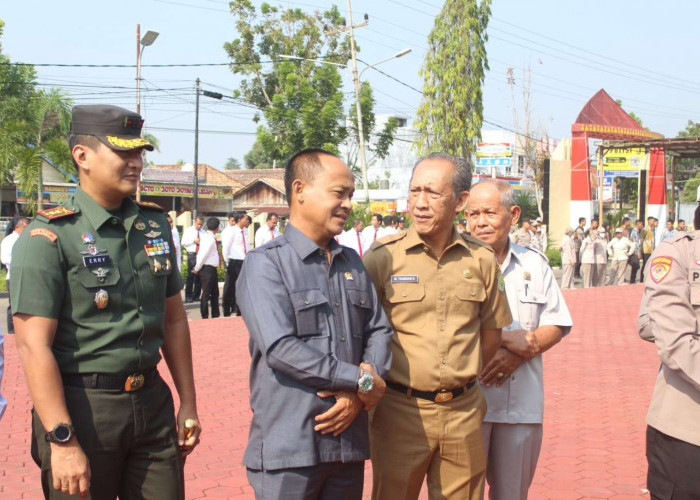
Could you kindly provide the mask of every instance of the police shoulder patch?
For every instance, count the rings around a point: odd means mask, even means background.
[[[37,215],[41,216],[50,221],[71,215],[74,215],[76,212],[64,206],[61,206],[53,208],[44,210],[37,211]]]
[[[57,237],[56,233],[51,230],[46,228],[41,227],[39,228],[35,228],[30,230],[30,237],[42,236],[49,240],[52,243],[56,241],[58,237]]]
[[[651,260],[650,267],[650,277],[654,283],[660,283],[670,272],[672,265],[673,260],[669,257],[665,256],[658,256]]]

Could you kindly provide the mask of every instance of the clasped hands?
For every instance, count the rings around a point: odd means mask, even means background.
[[[363,363],[359,365],[363,371],[371,374],[374,380],[373,389],[366,393],[358,391],[320,391],[316,394],[322,398],[335,397],[336,403],[324,413],[315,417],[316,424],[314,430],[323,434],[332,434],[337,437],[350,426],[361,410],[368,411],[377,404],[386,391],[386,383],[374,370],[371,365]]]
[[[538,340],[533,331],[521,330],[506,330],[502,332],[502,342],[501,346],[491,360],[483,369],[479,377],[480,381],[484,386],[489,387],[495,383],[499,388],[521,364],[539,355],[541,351]]]

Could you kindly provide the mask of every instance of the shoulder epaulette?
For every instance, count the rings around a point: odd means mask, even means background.
[[[523,247],[537,254],[541,257],[549,264],[549,260],[545,253],[540,250],[530,246],[525,245]]]
[[[408,232],[404,230],[398,232],[391,235],[384,236],[377,240],[372,243],[369,250],[373,250],[374,249],[394,242],[404,238]]]
[[[461,233],[460,235],[465,242],[472,243],[485,248],[492,252],[494,252],[493,251],[492,247],[488,244],[466,233]]]
[[[55,220],[67,216],[74,215],[76,212],[64,206],[60,206],[54,208],[43,210],[37,211],[37,215],[42,217],[49,221]]]
[[[694,239],[698,237],[697,231],[687,232],[683,231],[683,232],[676,233],[673,237],[666,241],[674,242],[687,238],[690,239]]]
[[[134,203],[138,206],[142,208],[148,208],[157,210],[163,212],[165,212],[165,208],[153,202],[143,201],[134,201]]]

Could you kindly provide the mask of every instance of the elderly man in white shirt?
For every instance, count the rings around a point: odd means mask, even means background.
[[[565,235],[562,241],[560,249],[561,251],[561,263],[563,272],[561,286],[562,289],[570,289],[574,288],[574,272],[577,259],[576,254],[575,244],[574,240],[577,238],[577,234],[572,227],[568,227],[565,231]]]
[[[522,210],[514,202],[512,189],[507,182],[494,179],[485,179],[472,188],[469,199],[468,218],[472,235],[492,246],[504,277],[506,293],[514,323],[503,329],[501,346],[490,362],[483,368],[479,378],[488,407],[482,430],[487,462],[486,478],[489,484],[489,497],[493,500],[525,500],[535,472],[541,447],[544,398],[542,363],[542,353],[555,345],[571,330],[572,322],[568,309],[545,256],[536,250],[511,243],[508,236],[511,225],[519,219]]]
[[[217,217],[210,217],[206,223],[206,232],[200,237],[200,247],[196,259],[196,263],[192,272],[200,277],[202,286],[200,304],[200,311],[202,319],[207,319],[209,316],[209,303],[211,303],[211,318],[218,318],[220,314],[218,301],[219,297],[217,270],[220,264],[218,248],[216,238],[220,222]]]
[[[361,219],[355,219],[353,222],[353,227],[339,235],[338,242],[342,245],[350,248],[356,251],[361,258],[368,249],[362,236],[362,232],[364,223]]]
[[[27,217],[21,217],[16,221],[14,231],[5,237],[0,244],[0,261],[5,265],[7,270],[6,279],[6,284],[8,292],[7,323],[7,334],[14,334],[14,327],[12,317],[11,303],[9,297],[11,276],[10,271],[12,252],[14,245],[26,226],[31,222]]]
[[[614,237],[607,243],[607,252],[611,261],[610,275],[608,279],[607,285],[611,285],[615,283],[622,286],[625,282],[624,277],[629,257],[635,252],[635,244],[625,236],[623,228],[616,228]]]
[[[258,248],[268,242],[280,236],[279,231],[277,227],[279,218],[277,214],[270,212],[266,218],[266,224],[258,229],[255,234],[255,248]]]
[[[246,214],[235,215],[235,224],[229,234],[224,240],[222,237],[222,255],[226,264],[227,273],[222,302],[223,313],[224,317],[240,314],[236,301],[235,285],[242,268],[243,262],[247,254],[251,249],[248,232],[248,228],[251,222],[251,218]]]

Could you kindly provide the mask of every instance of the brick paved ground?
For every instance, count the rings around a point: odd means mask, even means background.
[[[636,315],[642,288],[637,285],[564,292],[576,325],[569,337],[545,356],[546,411],[543,450],[531,494],[532,499],[627,498],[645,498],[642,492],[645,482],[644,419],[658,363],[654,347],[640,340],[636,333]],[[247,436],[250,413],[247,400],[248,359],[245,327],[239,318],[191,321],[200,413],[205,434],[199,447],[186,464],[187,498],[252,498],[251,491],[240,463]],[[2,391],[11,404],[0,426],[0,499],[40,498],[38,473],[29,455],[29,436],[28,417],[30,405],[13,338],[6,338],[6,371]]]

